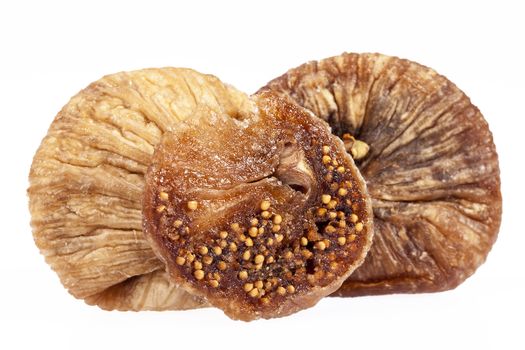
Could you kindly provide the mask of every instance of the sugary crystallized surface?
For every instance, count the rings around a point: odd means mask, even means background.
[[[331,134],[326,124],[295,105],[269,94],[253,97],[253,116],[242,121],[223,115],[203,111],[202,117],[177,126],[171,133],[166,134],[157,149],[147,175],[144,202],[144,231],[158,255],[164,260],[173,279],[185,289],[208,300],[211,304],[224,310],[229,317],[246,320],[283,316],[314,305],[320,298],[334,291],[363,260],[371,241],[371,209],[364,184],[342,142]]]

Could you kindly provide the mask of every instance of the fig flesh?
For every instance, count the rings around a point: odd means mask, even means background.
[[[371,243],[371,208],[364,183],[342,142],[331,134],[327,124],[297,105],[269,93],[253,96],[251,109],[241,114],[250,116],[242,120],[205,110],[198,116],[174,126],[157,147],[147,174],[143,205],[144,232],[160,259],[165,262],[173,281],[181,287],[220,308],[230,317],[243,320],[284,316],[314,305],[321,298],[337,290],[341,284],[363,260]]]

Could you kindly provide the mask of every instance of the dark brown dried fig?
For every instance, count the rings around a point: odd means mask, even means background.
[[[206,107],[216,112],[236,115],[248,99],[246,95],[220,82],[217,78],[186,69],[163,68],[120,73],[108,76],[90,85],[73,98],[57,115],[35,156],[31,167],[29,194],[34,239],[40,250],[71,294],[107,309],[134,310],[184,309],[203,305],[204,301],[175,288],[162,271],[166,268],[155,256],[142,234],[142,200],[144,177],[155,147],[163,133],[171,129],[173,125],[192,116],[199,107]]]
[[[497,236],[501,218],[501,201],[498,159],[489,128],[481,113],[455,85],[431,69],[407,60],[376,54],[345,54],[316,62],[310,62],[292,70],[272,81],[263,90],[273,90],[288,96],[330,124],[334,134],[341,137],[348,132],[369,146],[368,154],[356,163],[367,183],[373,202],[375,235],[373,245],[363,265],[354,272],[335,295],[348,296],[402,292],[435,292],[453,288],[470,276],[485,259]]]
[[[337,290],[341,284],[363,260],[371,243],[371,208],[364,183],[341,140],[331,134],[327,124],[297,105],[267,93],[252,97],[253,105],[243,115],[252,114],[243,120],[237,120],[224,113],[203,110],[199,116],[174,126],[172,132],[165,134],[155,153],[146,177],[143,206],[144,232],[158,256],[164,261],[173,280],[192,294],[206,298],[211,304],[220,308],[230,317],[243,320],[284,316],[316,304],[319,299]]]

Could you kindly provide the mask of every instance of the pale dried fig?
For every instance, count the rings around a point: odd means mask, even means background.
[[[342,283],[363,260],[371,243],[371,208],[364,183],[341,140],[331,134],[327,124],[295,104],[267,93],[252,97],[252,106],[241,114],[250,115],[241,121],[216,111],[202,110],[201,115],[174,126],[157,147],[146,177],[143,206],[145,234],[157,254],[166,264],[171,277],[179,286],[221,308],[230,317],[243,320],[284,316],[314,305],[320,299],[338,289]]]
[[[353,273],[336,295],[360,295],[402,292],[433,292],[453,288],[470,276],[485,259],[497,236],[501,218],[501,199],[498,160],[491,133],[481,113],[455,85],[431,69],[410,61],[377,54],[344,54],[317,62],[310,62],[292,70],[272,81],[263,90],[272,90],[288,96],[330,124],[333,133],[341,137],[347,132],[367,144],[369,149],[357,164],[367,183],[373,202],[375,229],[374,243],[363,265]]]
[[[30,186],[28,191],[34,238],[37,245],[66,288],[76,297],[108,309],[134,310],[149,309],[155,310],[188,308],[202,305],[203,301],[175,288],[162,271],[166,268],[155,256],[142,234],[142,200],[144,177],[155,147],[164,132],[169,131],[173,125],[192,116],[198,108],[205,107],[217,113],[226,113],[235,116],[248,98],[233,88],[221,83],[217,78],[186,69],[150,69],[107,76],[89,86],[74,97],[57,115],[34,158],[29,178]]]
[[[205,301],[187,292],[173,283],[166,272],[163,268],[152,272],[138,275],[129,278],[104,290],[99,293],[85,297],[85,302],[91,305],[96,305],[105,310],[122,310],[120,311],[132,310],[136,311],[143,310],[154,310],[158,311],[167,310],[184,310],[204,307],[209,306]]]

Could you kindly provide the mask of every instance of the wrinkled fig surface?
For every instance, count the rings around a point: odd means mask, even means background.
[[[489,128],[481,113],[455,85],[431,69],[410,61],[377,54],[343,54],[343,55],[305,64],[270,82],[263,90],[273,90],[288,96],[330,124],[334,133],[342,138],[346,132],[370,146],[367,155],[357,162],[373,201],[375,235],[372,247],[363,265],[354,272],[335,295],[345,296],[405,292],[433,292],[453,288],[470,276],[485,259],[497,236],[501,218],[501,201],[498,159]]]
[[[143,206],[144,232],[158,256],[166,263],[171,277],[181,287],[219,307],[230,317],[245,320],[284,316],[314,305],[321,298],[335,291],[363,260],[371,243],[372,211],[364,183],[341,140],[331,134],[327,124],[295,104],[268,93],[252,97],[253,105],[243,115],[252,114],[243,120],[234,119],[226,114],[203,110],[200,115],[173,127],[157,147],[146,177]]]
[[[497,157],[488,126],[479,112],[462,92],[450,82],[430,69],[409,61],[376,54],[345,54],[340,56],[304,65],[271,82],[265,89],[280,91],[328,122],[347,145],[346,132],[365,143],[348,148],[367,181],[374,205],[376,236],[365,263],[353,273],[336,295],[357,295],[446,290],[459,284],[483,262],[497,234],[501,216],[501,201]],[[181,309],[204,306],[205,302],[177,287],[167,276],[164,264],[157,259],[142,234],[141,202],[145,173],[156,145],[172,125],[191,117],[204,107],[231,115],[243,110],[249,98],[212,77],[189,70],[167,68],[115,74],[95,82],[72,99],[57,116],[36,154],[31,168],[29,196],[35,242],[66,288],[75,296],[106,309],[133,310],[156,310]]]
[[[142,198],[145,172],[150,163],[153,152],[163,133],[170,130],[173,125],[193,116],[197,109],[204,107],[216,112],[233,115],[242,109],[247,97],[234,89],[221,83],[217,78],[186,69],[164,68],[114,74],[93,83],[70,100],[56,117],[34,158],[29,177],[30,186],[28,191],[34,238],[37,245],[66,288],[76,297],[106,309],[135,310],[185,309],[202,305],[203,301],[175,288],[162,271],[166,268],[155,256],[142,234]]]

